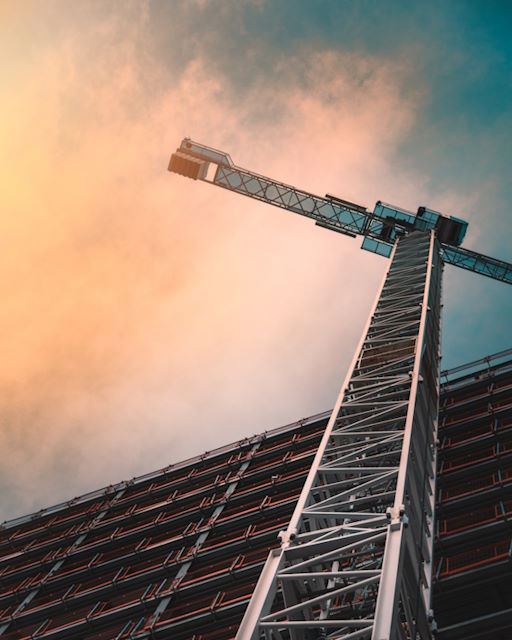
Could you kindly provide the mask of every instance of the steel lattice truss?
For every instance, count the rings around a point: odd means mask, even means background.
[[[430,638],[429,620],[436,435],[437,425],[441,260],[434,234],[416,232],[399,241],[367,329],[320,446],[287,531],[282,534],[282,547],[270,554],[236,639],[253,640],[258,638],[304,640],[312,638],[404,638]]]
[[[316,196],[308,192],[269,179],[239,168],[219,165],[213,181],[218,185],[241,193],[273,205],[314,219],[348,235],[361,234],[366,230],[368,217],[364,208],[358,209],[341,205],[340,201],[328,200]]]
[[[392,242],[383,242],[383,222],[381,217],[370,213],[366,209],[333,197],[322,198],[296,188],[288,186],[239,168],[219,165],[213,181],[214,184],[292,212],[314,219],[317,225],[351,236],[364,235],[363,248],[388,257],[392,249]],[[440,243],[443,261],[458,267],[504,282],[512,283],[512,264],[460,247],[455,247],[445,243]],[[413,217],[410,213],[394,207],[393,211],[397,216],[398,224],[410,225],[427,230],[430,226]],[[382,209],[384,205],[378,205],[376,209]]]

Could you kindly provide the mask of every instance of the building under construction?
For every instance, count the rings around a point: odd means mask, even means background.
[[[328,421],[330,411],[240,441],[127,482],[108,487],[4,524],[0,532],[0,635],[7,640],[65,639],[88,640],[161,638],[181,640],[229,640],[236,635],[270,550],[279,546],[278,535],[289,522]],[[512,349],[441,374],[436,497],[434,525],[433,607],[438,639],[445,640],[488,638],[509,640],[512,630]],[[357,614],[364,606],[367,590],[336,595],[336,605]],[[378,541],[365,553],[369,564],[383,555],[383,544]],[[355,563],[357,554],[348,554],[344,562]]]

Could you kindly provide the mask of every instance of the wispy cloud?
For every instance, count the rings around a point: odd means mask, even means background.
[[[328,407],[333,401],[385,265],[379,258],[360,253],[357,243],[315,228],[310,222],[166,173],[167,158],[184,134],[227,150],[239,164],[318,192],[329,190],[371,206],[379,197],[415,207],[425,179],[403,166],[391,166],[389,159],[418,122],[426,89],[415,75],[414,56],[382,56],[303,45],[288,53],[276,53],[270,77],[264,65],[240,86],[234,76],[202,49],[181,67],[156,56],[148,6],[138,4],[104,16],[91,8],[82,23],[69,14],[59,16],[56,42],[45,41],[20,76],[13,76],[3,98],[2,197],[4,202],[0,233],[2,252],[0,329],[4,345],[0,376],[3,405],[1,423],[3,514],[10,517],[98,486],[157,467],[245,435]],[[186,18],[176,9],[173,23],[159,28],[176,34],[182,25],[189,42],[201,37],[186,32]],[[253,39],[247,55],[262,58],[266,44]],[[170,58],[180,54],[169,45]]]

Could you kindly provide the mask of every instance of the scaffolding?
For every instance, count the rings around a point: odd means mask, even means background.
[[[329,419],[329,411],[229,445],[132,480],[113,485],[4,524],[0,531],[0,637],[10,640],[64,638],[71,640],[171,638],[178,640],[226,640],[234,638],[269,551],[279,546],[278,533],[288,524]],[[512,436],[512,349],[441,375],[436,517],[434,523],[433,605],[439,640],[486,639],[491,628],[493,640],[509,640],[512,627],[510,573],[512,533],[512,453],[508,447]],[[175,578],[183,566],[189,567],[179,582]],[[207,538],[197,547],[198,537],[208,532]],[[167,600],[166,608],[155,614],[162,601]],[[212,523],[213,514],[222,505],[222,509]],[[235,480],[237,487],[226,495]]]
[[[510,584],[512,505],[512,349],[445,373],[439,427],[437,514],[435,532],[436,559],[434,573],[435,584],[434,604],[440,639],[510,638],[512,626],[512,588]]]

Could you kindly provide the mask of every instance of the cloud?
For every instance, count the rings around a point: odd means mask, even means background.
[[[421,83],[413,83],[414,63],[405,59],[300,47],[291,54],[277,54],[271,78],[256,72],[241,91],[231,76],[201,52],[178,72],[173,65],[155,58],[148,44],[152,29],[144,5],[79,26],[61,19],[59,39],[41,48],[36,64],[14,80],[4,104],[3,189],[4,208],[0,230],[4,267],[0,275],[3,294],[0,328],[5,346],[0,375],[3,402],[0,444],[5,457],[1,474],[6,518],[169,463],[235,439],[328,408],[335,399],[386,263],[358,250],[359,243],[318,229],[308,220],[166,173],[167,158],[185,134],[227,150],[238,164],[319,193],[329,190],[368,205],[388,192],[395,201],[413,205],[422,179],[388,163],[395,149],[416,124],[423,96]],[[263,55],[254,44],[253,57]]]

